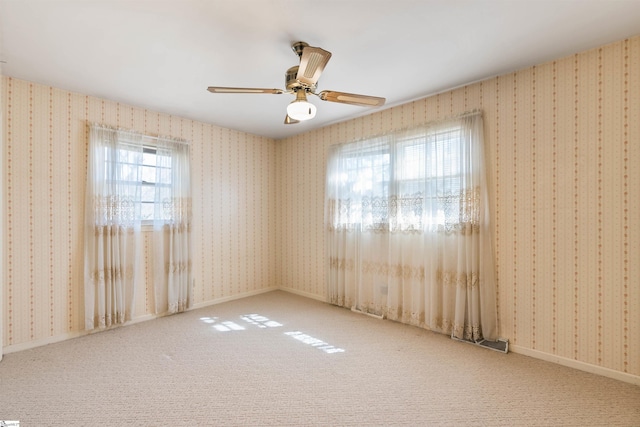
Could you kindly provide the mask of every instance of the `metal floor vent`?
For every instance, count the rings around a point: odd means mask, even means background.
[[[483,340],[478,343],[477,344],[483,347],[496,351],[504,353],[508,353],[508,348],[509,344],[507,339],[498,339],[497,341],[493,341]]]
[[[500,338],[496,341],[482,340],[477,342],[460,339],[452,336],[451,338],[457,341],[464,342],[464,343],[473,344],[482,347],[495,351],[503,353],[508,353],[508,340]]]

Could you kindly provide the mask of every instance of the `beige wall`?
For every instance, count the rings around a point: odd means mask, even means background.
[[[6,187],[5,247],[7,256],[4,278],[4,295],[3,342],[5,347],[18,349],[66,338],[81,332],[84,326],[82,237],[87,147],[87,123],[94,122],[131,129],[153,135],[161,134],[192,140],[192,159],[194,190],[195,302],[200,305],[258,292],[275,287],[276,147],[273,140],[234,131],[11,78],[2,77],[2,103],[5,135]],[[139,289],[136,300],[136,318],[143,318],[154,313],[152,285],[148,280]],[[145,235],[145,277],[149,277],[150,234]]]
[[[86,163],[86,123],[93,121],[154,134],[163,134],[193,140],[193,154],[196,237],[196,303],[205,304],[279,287],[322,300],[326,297],[323,234],[324,178],[327,146],[454,115],[477,107],[484,111],[494,223],[501,335],[510,340],[512,349],[538,357],[639,377],[640,371],[640,168],[640,38],[636,38],[485,81],[281,141],[272,140],[10,78],[2,77],[6,209],[3,338],[4,346],[17,349],[68,337],[83,331],[82,238],[81,234]],[[137,315],[142,318],[153,313],[151,283],[145,283],[137,297]]]
[[[284,287],[321,299],[325,297],[324,275],[325,261],[322,228],[326,152],[329,145],[434,120],[476,108],[484,112],[490,174],[492,213],[494,218],[500,331],[514,350],[551,360],[572,361],[580,368],[593,366],[638,376],[640,372],[640,74],[640,38],[635,38],[485,81],[278,142],[279,204],[284,208],[278,234],[281,257],[278,282]]]

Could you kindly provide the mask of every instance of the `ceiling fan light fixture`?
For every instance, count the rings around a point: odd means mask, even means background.
[[[307,101],[305,92],[303,90],[299,90],[296,94],[296,99],[287,106],[287,115],[291,118],[295,120],[302,121],[309,120],[315,117],[317,109],[315,105]]]

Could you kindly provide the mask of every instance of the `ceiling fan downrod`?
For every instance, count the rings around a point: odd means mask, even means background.
[[[297,41],[297,42],[292,43],[291,47],[294,52],[300,57],[302,56],[304,48],[310,46],[306,43],[301,41]]]

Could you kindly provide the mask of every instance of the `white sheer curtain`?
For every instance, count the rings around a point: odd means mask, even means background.
[[[329,155],[326,192],[326,203],[329,298],[332,303],[438,331],[466,340],[497,339],[494,269],[484,159],[482,116],[478,111],[453,119],[352,143],[333,146]]]
[[[138,273],[137,257],[140,241],[141,224],[139,211],[140,207],[141,175],[140,165],[143,153],[142,135],[91,124],[88,157],[85,217],[85,328],[89,330],[99,327],[106,327],[132,319],[136,277]]]
[[[156,307],[156,313],[174,313],[183,311],[192,305],[192,258],[191,237],[192,209],[190,163],[190,147],[188,142],[159,138],[156,147],[156,188],[155,195],[154,236],[153,240],[155,249],[154,264]]]

